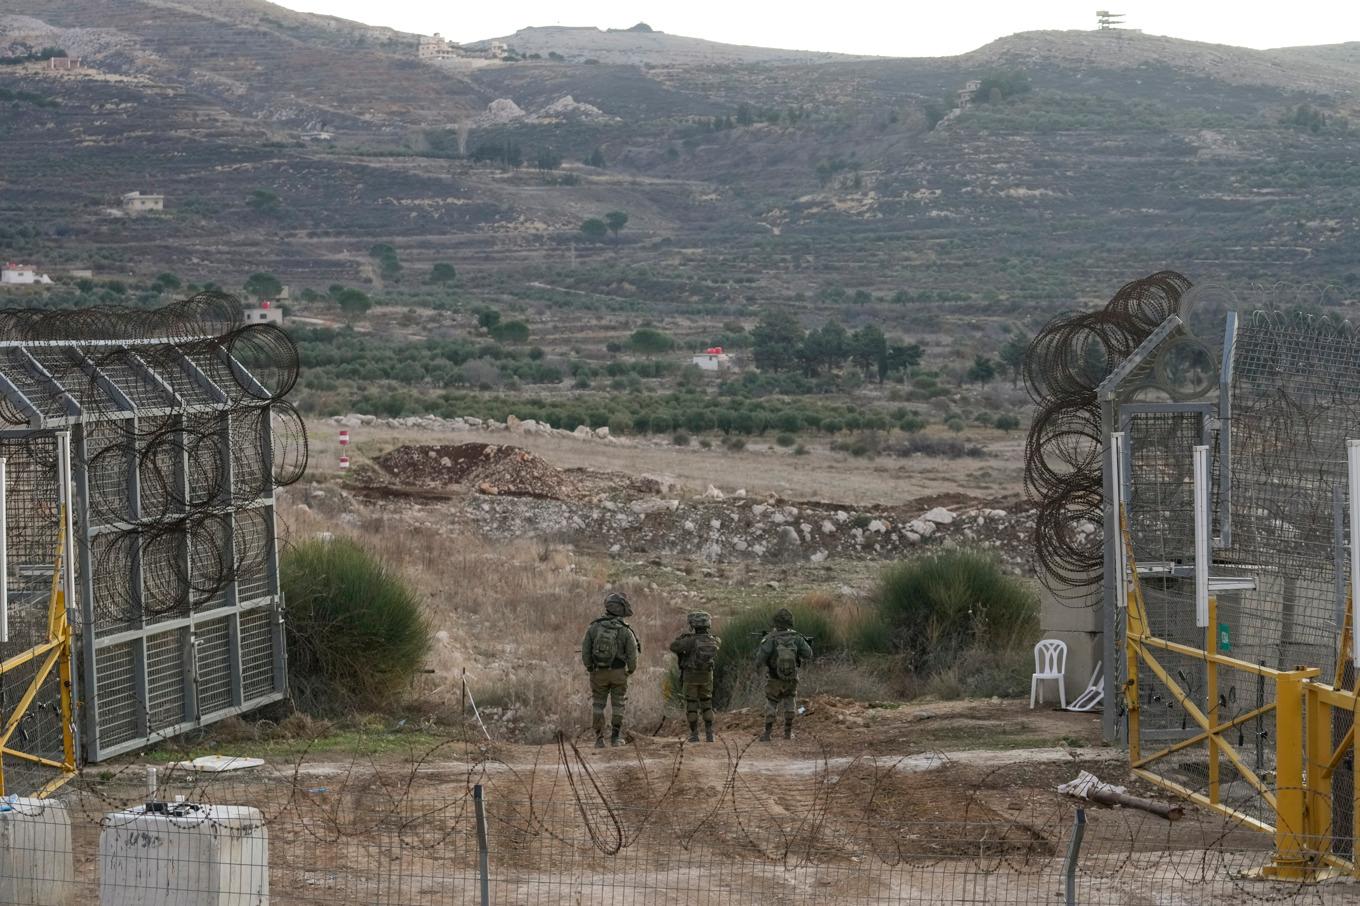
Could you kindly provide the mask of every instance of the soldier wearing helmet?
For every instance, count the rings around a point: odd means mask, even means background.
[[[685,700],[690,742],[699,742],[698,725],[701,714],[705,727],[705,740],[710,743],[714,741],[714,714],[712,700],[713,696],[714,664],[722,640],[711,633],[712,620],[709,612],[695,611],[687,616],[688,629],[671,643],[670,650],[676,654],[681,674],[681,689]]]
[[[612,703],[611,722],[612,726],[611,745],[620,746],[623,720],[626,706],[628,679],[635,670],[641,649],[640,641],[624,618],[632,615],[631,605],[624,594],[613,592],[604,601],[605,615],[592,621],[583,638],[581,649],[582,660],[589,674],[592,698],[592,720],[596,748],[604,748],[605,705]]]
[[[792,729],[795,715],[799,668],[812,658],[812,649],[806,637],[794,630],[794,616],[788,608],[780,608],[773,617],[773,629],[764,636],[756,656],[756,667],[767,671],[766,698],[764,731],[760,741],[769,742],[777,714],[782,708],[784,715],[784,739],[792,739]]]

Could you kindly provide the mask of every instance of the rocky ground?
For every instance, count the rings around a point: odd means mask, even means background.
[[[633,441],[610,437],[606,429],[563,432],[531,421],[487,422],[477,419],[422,418],[387,420],[387,425],[365,416],[345,416],[331,421],[338,426],[423,430],[469,435],[464,443],[408,443],[368,460],[356,456],[356,465],[339,485],[304,485],[301,502],[324,512],[353,515],[358,509],[397,510],[450,527],[459,523],[488,538],[503,540],[533,537],[621,556],[681,556],[713,563],[741,561],[818,563],[833,558],[892,559],[912,550],[943,544],[965,544],[994,550],[1011,570],[1032,575],[1033,509],[1018,496],[986,500],[956,493],[872,506],[851,506],[812,499],[786,499],[773,493],[753,494],[742,488],[720,487],[718,477],[703,490],[685,486],[665,474],[632,475],[584,468],[559,469],[537,454],[515,446],[516,435],[557,434],[600,444],[622,445]]]

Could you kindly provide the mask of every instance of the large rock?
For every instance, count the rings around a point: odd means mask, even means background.
[[[929,522],[939,525],[950,525],[955,521],[956,517],[952,511],[942,507],[936,507],[925,513],[922,518]]]
[[[573,432],[574,436],[584,439],[589,439],[594,436],[592,431],[587,425],[579,425]]]
[[[666,499],[652,498],[635,501],[630,504],[630,509],[637,514],[644,515],[665,511],[675,512],[678,508],[680,502],[676,499]]]
[[[793,558],[798,556],[801,546],[801,540],[796,529],[788,525],[784,525],[778,531],[774,545],[774,553],[781,558]]]
[[[910,521],[906,527],[908,531],[916,534],[922,538],[927,538],[933,535],[936,530],[936,525],[932,522],[922,519]]]

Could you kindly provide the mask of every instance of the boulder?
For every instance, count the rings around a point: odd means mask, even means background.
[[[929,522],[939,525],[950,525],[955,521],[956,517],[952,511],[942,507],[936,507],[925,513],[922,518]]]
[[[593,433],[589,427],[585,425],[580,425],[572,432],[575,437],[585,439],[593,438]]]
[[[632,502],[629,506],[633,512],[642,515],[666,511],[674,512],[678,509],[679,503],[678,499],[649,498]]]
[[[829,520],[823,520],[820,526],[822,534],[835,534],[835,525]]]
[[[907,530],[918,535],[922,538],[927,538],[933,535],[936,530],[936,525],[932,522],[927,521],[923,519],[917,519],[908,523]]]
[[[704,498],[721,500],[725,497],[724,493],[713,485],[709,484],[703,495]]]
[[[606,426],[602,426],[594,430],[594,436],[598,439],[608,439],[610,436],[610,429]]]
[[[876,519],[870,521],[867,527],[867,532],[878,534],[882,534],[887,531],[888,526],[884,521]]]

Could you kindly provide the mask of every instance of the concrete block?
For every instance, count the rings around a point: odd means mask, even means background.
[[[19,797],[0,798],[0,903],[19,906],[68,906],[74,897],[74,873],[70,816],[63,803],[54,800]]]
[[[268,833],[258,809],[240,806],[172,804],[163,812],[149,812],[143,807],[106,815],[100,838],[100,906],[269,906]]]

